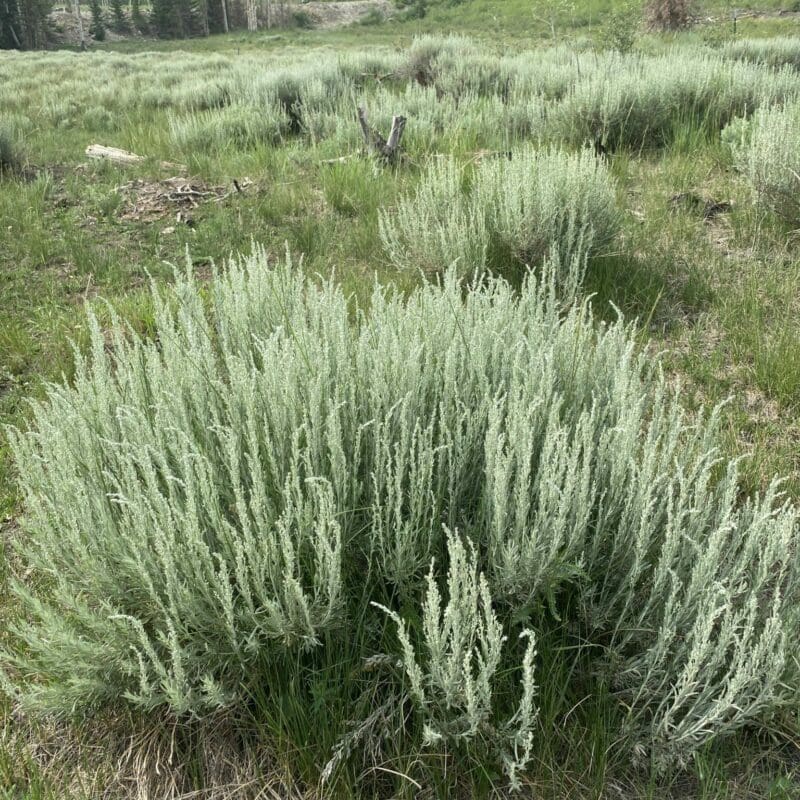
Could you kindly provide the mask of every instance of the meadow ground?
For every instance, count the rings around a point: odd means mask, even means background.
[[[108,301],[135,330],[150,336],[157,328],[149,281],[168,283],[188,259],[201,283],[210,280],[212,266],[259,244],[276,257],[302,254],[304,273],[331,277],[362,300],[369,297],[375,279],[411,290],[422,278],[393,258],[381,227],[444,158],[469,171],[531,141],[578,151],[587,142],[603,151],[619,211],[615,232],[590,257],[582,292],[591,296],[596,319],[633,319],[639,347],[661,354],[669,382],[682,385],[681,400],[689,410],[727,400],[721,412],[723,456],[742,459],[740,493],[765,490],[777,474],[790,501],[800,501],[800,266],[796,220],[783,218],[757,187],[720,132],[734,117],[799,97],[800,41],[794,14],[778,15],[779,4],[759,4],[763,15],[743,17],[732,40],[724,6],[710,8],[715,22],[672,37],[638,34],[630,52],[618,55],[601,3],[566,9],[553,27],[542,14],[528,20],[525,3],[473,1],[453,9],[433,10],[424,19],[321,32],[301,30],[232,35],[188,42],[121,42],[85,53],[0,54],[0,127],[14,162],[0,176],[0,422],[20,426],[30,417],[27,398],[43,396],[45,382],[72,376],[72,342],[84,348],[90,339],[84,307],[89,301],[104,328],[110,324]],[[201,797],[215,768],[217,796],[260,796],[320,795],[310,776],[320,766],[320,751],[301,753],[303,735],[286,724],[283,741],[274,742],[275,723],[264,737],[244,744],[220,722],[210,731],[117,709],[76,727],[22,718],[7,699],[0,737],[0,793],[12,798],[84,797],[136,795],[136,780],[159,773],[158,792]],[[796,729],[784,720],[697,750],[685,769],[664,773],[635,767],[603,732],[607,708],[599,701],[578,732],[537,750],[530,785],[544,797],[793,798],[800,794]],[[19,534],[20,501],[8,440],[0,433],[0,632],[22,613],[10,580],[21,569],[8,543]],[[385,134],[392,114],[406,114],[405,161],[388,168],[363,155],[354,108],[362,102]],[[146,156],[139,166],[123,166],[86,160],[84,150],[91,142],[115,146]],[[413,44],[415,34],[469,33],[471,42]],[[497,776],[479,774],[470,785],[488,792]],[[336,787],[345,797],[358,782],[352,775]],[[418,784],[401,782],[391,790],[414,795]],[[450,785],[446,780],[423,787],[433,794]],[[438,47],[446,53],[440,65],[429,55]]]

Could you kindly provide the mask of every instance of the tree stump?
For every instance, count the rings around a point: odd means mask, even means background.
[[[400,159],[401,151],[401,142],[407,120],[404,116],[397,115],[393,116],[389,137],[385,140],[382,135],[369,125],[365,108],[358,107],[358,117],[367,149],[375,154],[379,159],[388,164],[395,164]]]

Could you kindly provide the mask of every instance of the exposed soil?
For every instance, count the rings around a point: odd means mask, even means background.
[[[333,29],[346,26],[357,22],[375,11],[387,18],[392,12],[395,6],[388,0],[348,0],[341,2],[321,2],[312,0],[311,2],[303,3],[290,7],[290,11],[305,12],[310,17],[316,28],[325,29]]]

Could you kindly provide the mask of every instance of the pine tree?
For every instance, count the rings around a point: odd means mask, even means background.
[[[117,33],[123,34],[131,32],[129,22],[124,12],[122,5],[122,0],[111,0],[111,4],[113,19],[111,27]]]
[[[139,0],[131,0],[131,18],[135,29],[141,33],[145,33],[149,32],[149,26],[146,18],[142,13]]]
[[[38,49],[46,46],[48,35],[48,20],[52,7],[52,0],[10,0],[11,5],[16,5],[20,25],[21,37],[15,28],[14,31],[20,39],[21,49]],[[4,4],[7,0],[0,0]]]
[[[102,12],[99,0],[91,0],[90,5],[91,19],[91,23],[89,28],[89,32],[96,41],[104,41],[106,33],[105,23]]]
[[[158,36],[162,38],[186,38],[203,33],[204,26],[198,6],[198,0],[152,0],[151,24]]]
[[[22,34],[19,10],[17,0],[0,0],[0,49],[21,49],[22,45]]]

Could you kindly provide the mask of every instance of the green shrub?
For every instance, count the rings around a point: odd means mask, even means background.
[[[385,16],[383,11],[377,7],[372,7],[359,20],[359,24],[363,26],[381,25],[385,20]]]
[[[313,29],[315,25],[313,17],[307,12],[302,10],[300,11],[296,11],[292,13],[291,18],[292,24],[296,27],[302,29]]]
[[[461,170],[452,158],[438,160],[424,175],[414,194],[403,198],[395,212],[381,211],[380,234],[390,260],[399,268],[438,273],[457,263],[459,273],[467,277],[483,272],[486,266],[507,277],[518,277],[522,268],[539,266],[549,254],[568,268],[575,258],[592,255],[610,243],[617,231],[619,223],[614,184],[605,165],[589,151],[573,154],[525,147],[506,156],[485,158],[475,169],[470,191],[463,192]]]
[[[117,126],[118,122],[114,115],[106,108],[99,106],[90,106],[84,111],[83,118],[83,123],[88,129],[96,131],[107,131],[114,130]]]
[[[569,264],[573,257],[583,252],[589,255],[602,250],[614,239],[619,226],[615,185],[604,163],[588,150],[575,154],[557,150],[540,150],[527,147],[514,152],[512,158],[485,159],[475,171],[473,202],[485,212],[493,246],[497,254],[492,256],[496,269],[502,265],[497,262],[509,253],[521,264],[534,266],[540,264],[548,254],[555,252],[560,263]]]
[[[730,146],[736,166],[745,176],[761,201],[792,225],[800,224],[800,139],[797,134],[800,123],[800,104],[795,103],[782,108],[759,109],[748,122],[738,121],[723,132],[723,139]]]
[[[312,722],[321,705],[343,707],[341,737],[366,685],[367,716],[415,711],[388,736],[412,774],[421,767],[420,750],[446,739],[454,756],[505,767],[512,779],[538,741],[529,733],[538,704],[548,701],[553,720],[574,716],[586,692],[607,693],[611,738],[628,757],[650,754],[662,766],[685,761],[706,744],[746,726],[766,726],[780,710],[798,711],[797,654],[800,624],[797,514],[771,489],[741,505],[735,464],[718,464],[715,418],[687,419],[650,353],[637,353],[633,331],[620,322],[598,327],[585,305],[565,311],[548,277],[540,286],[529,279],[516,294],[505,282],[487,280],[467,294],[454,273],[407,296],[376,287],[366,311],[358,311],[334,284],[310,284],[292,264],[273,268],[260,251],[213,277],[210,294],[187,274],[164,298],[156,294],[153,340],[141,340],[116,319],[106,331],[92,320],[90,352],[77,358],[74,384],[53,386],[33,410],[30,430],[9,432],[25,508],[24,531],[14,542],[20,577],[11,584],[24,612],[10,625],[0,650],[5,685],[27,709],[65,713],[126,704],[203,716],[220,708],[257,714],[303,752],[330,734]],[[555,670],[540,672],[534,698],[531,630]],[[308,684],[308,700],[289,706],[284,699]],[[303,717],[297,727],[279,727],[289,712]],[[362,667],[386,663],[390,678]]]
[[[552,136],[577,144],[599,141],[608,149],[664,146],[674,139],[676,132],[690,126],[716,134],[735,116],[749,113],[755,108],[780,102],[797,94],[797,79],[793,70],[772,71],[759,66],[719,58],[694,56],[682,52],[656,57],[634,58],[608,54],[593,67],[587,76],[574,82],[571,91],[550,111],[549,124]]]
[[[426,747],[444,742],[457,746],[467,742],[482,749],[484,758],[494,749],[493,757],[504,764],[513,788],[520,788],[516,773],[526,766],[531,754],[534,723],[536,719],[534,669],[535,637],[532,631],[524,630],[519,637],[529,639],[523,658],[520,705],[510,720],[500,722],[494,718],[493,698],[505,640],[503,627],[492,607],[492,599],[488,583],[483,573],[478,574],[477,555],[474,545],[469,542],[469,551],[456,535],[448,534],[447,605],[442,609],[437,575],[431,563],[421,614],[423,643],[427,658],[423,666],[419,662],[408,624],[395,612],[381,606],[396,623],[410,695],[423,719],[423,742]]]
[[[800,41],[795,37],[772,37],[765,39],[742,39],[728,42],[722,49],[723,55],[730,58],[763,64],[773,67],[780,67],[787,65],[800,70]]]
[[[415,192],[402,198],[393,212],[381,208],[379,220],[380,235],[386,252],[394,266],[407,270],[418,270],[428,273],[441,272],[452,266],[456,266],[460,274],[469,277],[484,271],[489,240],[484,214],[473,205],[462,189],[463,178],[461,169],[452,157],[436,160],[423,176]]]

